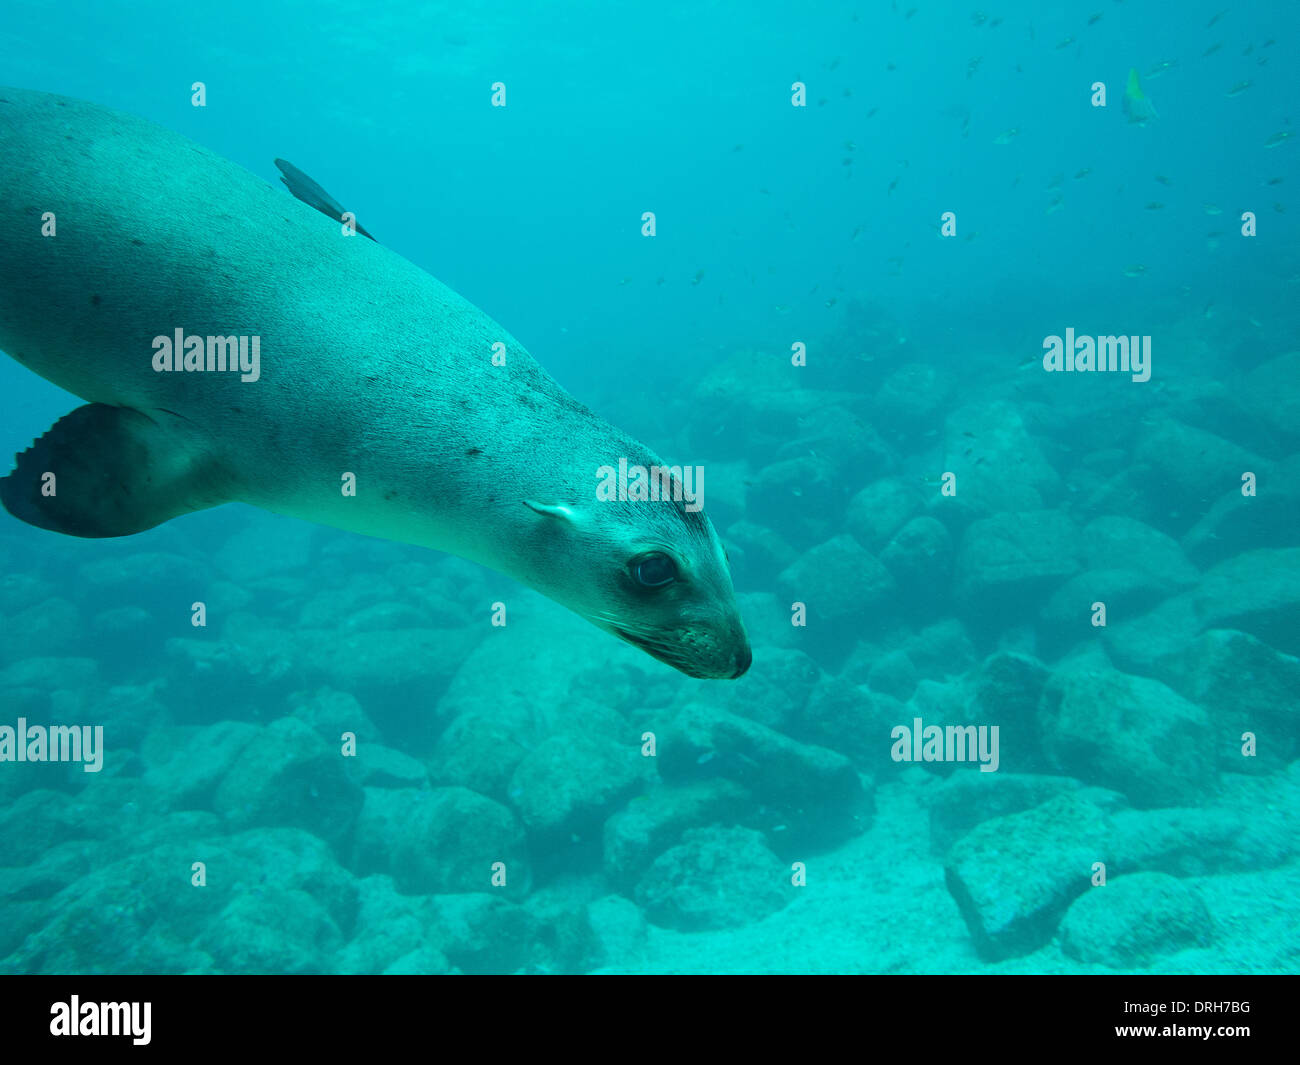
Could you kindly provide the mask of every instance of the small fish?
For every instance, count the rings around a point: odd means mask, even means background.
[[[345,212],[341,205],[316,182],[292,164],[277,157],[273,162],[281,172],[281,181],[296,198],[336,221],[343,221]],[[352,217],[351,225],[357,233],[374,241],[374,237]]]
[[[1266,184],[1272,186],[1278,185],[1284,182],[1285,178],[1278,176],[1268,180]]]
[[[977,71],[982,61],[982,56],[978,56],[968,61],[966,76],[969,81]]]
[[[869,119],[879,112],[879,107],[873,107],[867,112],[866,117]]]
[[[1018,128],[1013,128],[1003,132],[994,140],[993,144],[1001,145],[1010,143],[1020,132]]]
[[[1059,189],[1062,185],[1064,181],[1064,173],[1059,173],[1050,180],[1047,186],[1047,190]]]
[[[1103,19],[1102,13],[1094,13],[1088,20],[1087,25],[1091,26],[1096,24]]]
[[[1148,79],[1154,79],[1160,76],[1177,65],[1177,60],[1173,61],[1163,61],[1157,64],[1147,71],[1144,76]]]
[[[980,12],[974,12],[971,16],[972,25],[979,26],[982,24],[987,21],[987,16]]]
[[[1222,42],[1218,42],[1205,50],[1201,55],[1202,58],[1208,57],[1221,49],[1222,45]]]
[[[1210,20],[1207,23],[1205,28],[1210,28],[1218,22],[1223,15],[1227,13],[1226,9],[1221,11],[1212,16]]]
[[[1253,81],[1248,79],[1239,82],[1235,84],[1227,91],[1226,96],[1230,98],[1237,96],[1243,93],[1253,86]]]
[[[1203,204],[1204,210],[1207,215],[1218,215],[1222,213],[1222,209],[1214,204],[1206,203]]]
[[[1147,271],[1146,265],[1136,264],[1128,266],[1124,270],[1124,276],[1132,278],[1143,276]]]
[[[1092,172],[1090,168],[1085,167],[1081,169],[1074,175],[1074,179],[1077,180],[1081,179],[1087,176]]]
[[[1153,104],[1141,89],[1139,77],[1136,68],[1131,68],[1128,76],[1123,106],[1130,122],[1140,125],[1144,125],[1153,119],[1159,117]]]
[[[1283,131],[1275,134],[1268,138],[1264,144],[1264,148],[1272,148],[1281,144],[1292,136],[1292,131]]]
[[[1056,44],[1056,49],[1063,49],[1074,43],[1075,39],[1071,36],[1068,36]]]
[[[1171,180],[1165,176],[1158,174],[1154,176],[1154,180],[1163,185],[1167,186],[1171,186]]]
[[[701,268],[695,274],[691,282],[692,285],[698,285],[703,280],[704,272]]]
[[[1146,210],[1158,210],[1163,209],[1165,205],[1163,203],[1152,201],[1146,205]]]
[[[1045,210],[1045,214],[1052,214],[1063,209],[1064,206],[1062,198],[1057,196]]]

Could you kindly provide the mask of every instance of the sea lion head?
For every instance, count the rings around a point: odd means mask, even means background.
[[[532,543],[540,551],[527,582],[603,629],[686,674],[697,678],[738,678],[750,667],[751,651],[735,598],[728,557],[712,524],[699,505],[668,492],[668,497],[651,500],[590,499],[576,505],[548,504],[529,499],[525,504],[539,516]]]

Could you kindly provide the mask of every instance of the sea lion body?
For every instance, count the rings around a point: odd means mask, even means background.
[[[678,505],[596,503],[597,468],[625,458],[634,464],[663,465],[649,450],[596,416],[557,385],[516,340],[481,311],[392,250],[352,234],[244,169],[151,122],[80,101],[22,90],[0,89],[0,186],[11,214],[0,232],[0,347],[34,371],[91,403],[57,424],[0,484],[0,501],[24,521],[78,535],[121,535],[203,507],[233,500],[354,531],[451,552],[505,572],[695,676],[738,676],[750,659],[721,545],[707,518]],[[258,337],[257,379],[233,369],[157,370],[158,340],[183,337]],[[615,594],[621,570],[647,549],[671,552],[681,571],[671,595]],[[88,491],[53,502],[39,494],[38,476],[55,461]],[[341,490],[348,474],[355,476],[355,496]],[[127,490],[104,502],[118,480]],[[150,476],[133,480],[142,461]]]

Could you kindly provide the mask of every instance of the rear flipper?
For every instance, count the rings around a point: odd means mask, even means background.
[[[16,469],[0,481],[0,503],[15,517],[34,526],[75,536],[94,538],[130,535],[153,527],[179,515],[213,506],[226,501],[216,489],[215,464],[202,453],[194,453],[193,440],[179,430],[179,419],[165,411],[151,417],[129,408],[90,403],[67,414],[16,458]]]

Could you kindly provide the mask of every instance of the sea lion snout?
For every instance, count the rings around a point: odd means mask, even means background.
[[[693,624],[684,627],[655,630],[647,628],[634,632],[618,625],[609,626],[609,631],[683,673],[699,679],[736,679],[747,671],[752,661],[752,652],[743,628],[738,630],[728,628],[725,633]]]
[[[731,675],[731,679],[737,679],[743,675],[749,668],[752,662],[752,652],[750,646],[746,640],[745,646],[736,654],[737,667],[735,672]]]
[[[522,513],[533,534],[520,537],[519,576],[538,590],[616,636],[684,674],[700,679],[735,679],[746,673],[753,655],[737,603],[726,550],[703,510],[690,510],[674,500],[600,500],[597,506],[573,501],[573,491],[547,497],[567,500],[556,504],[527,498]]]

